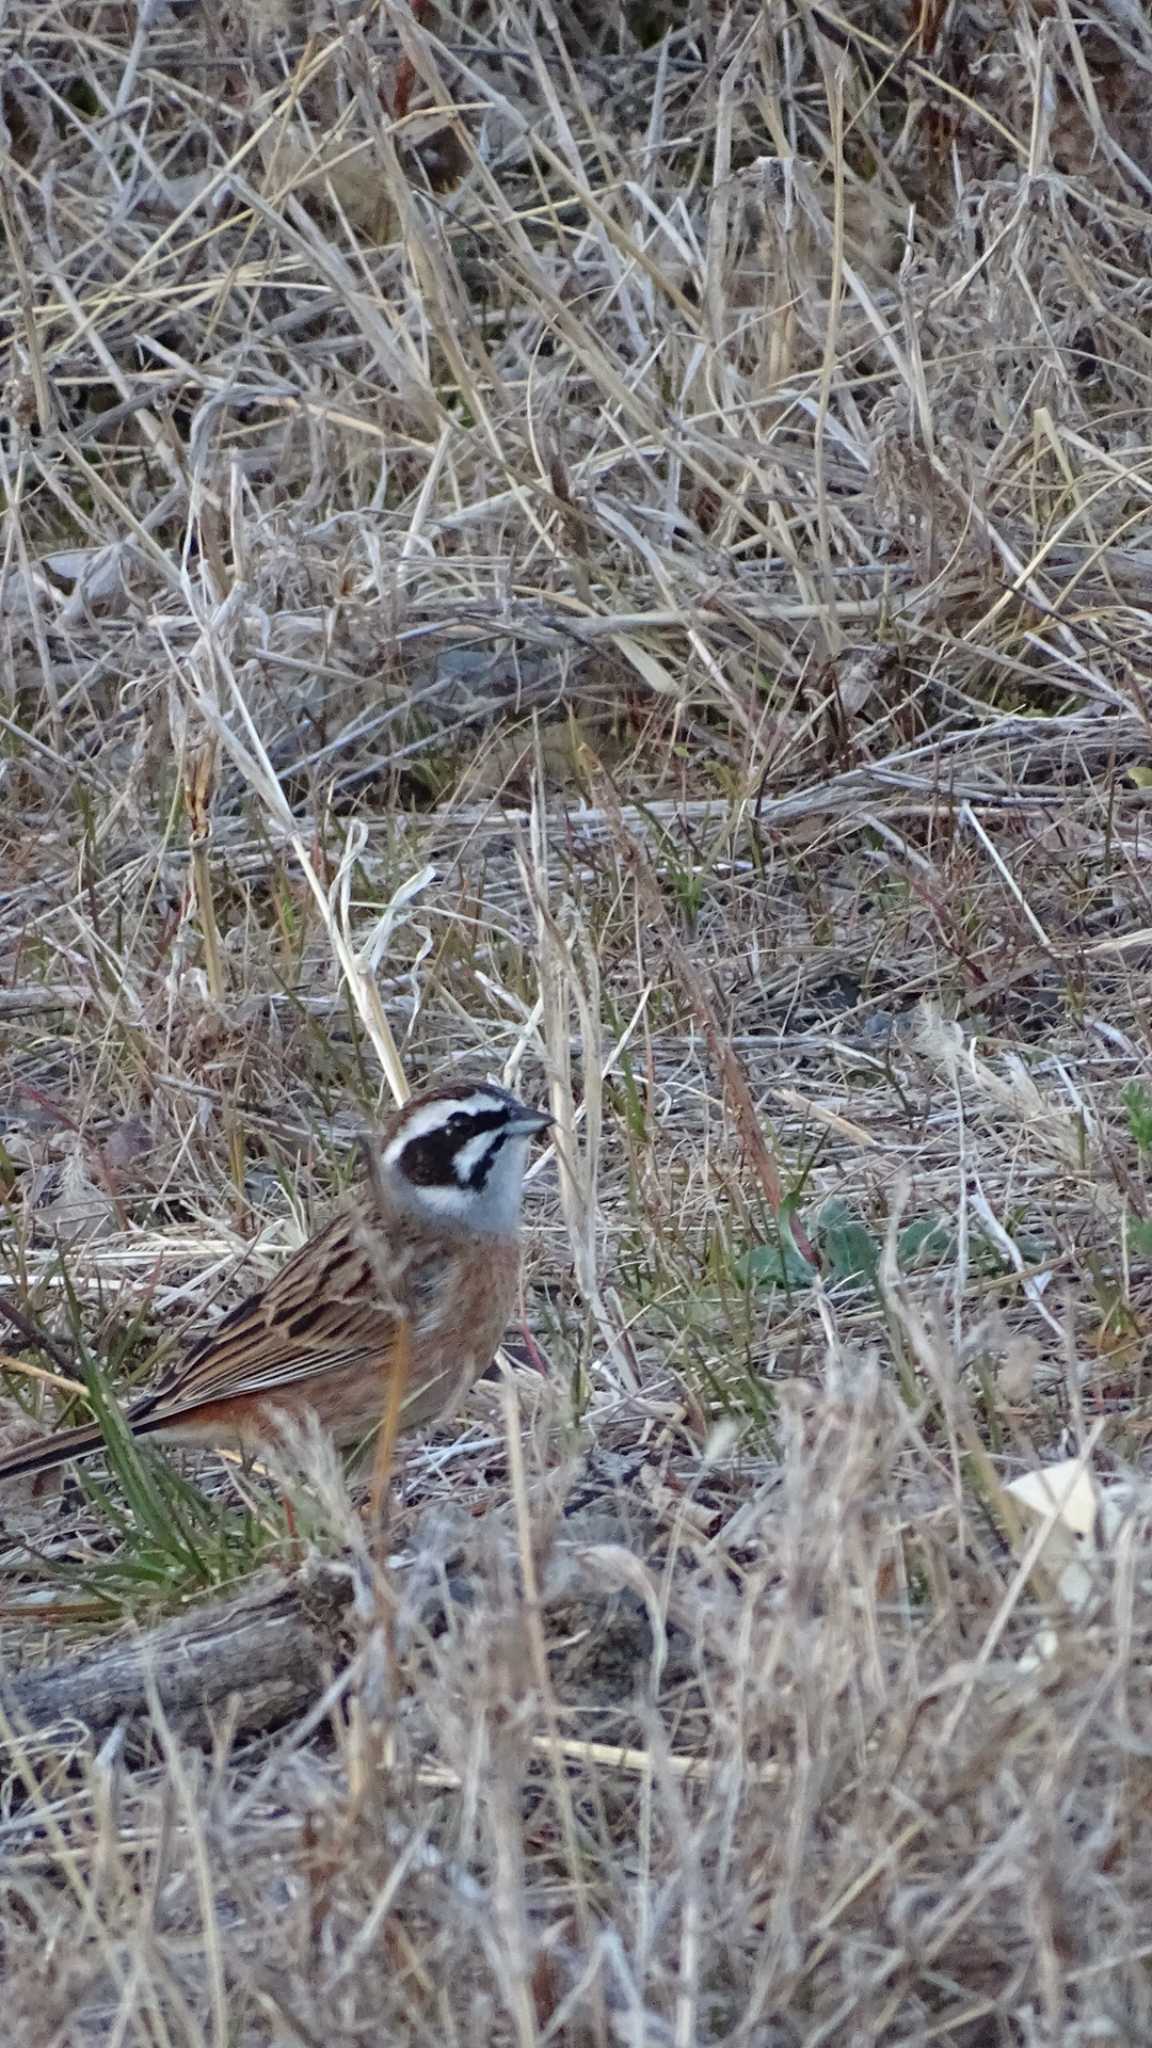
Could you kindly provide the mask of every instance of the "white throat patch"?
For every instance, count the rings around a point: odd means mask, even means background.
[[[464,1224],[476,1232],[514,1236],[519,1224],[524,1174],[531,1143],[530,1135],[516,1134],[503,1138],[482,1188],[474,1188],[462,1183],[412,1185],[397,1173],[390,1181],[404,1207],[411,1213]],[[481,1138],[485,1146],[492,1144],[493,1133],[482,1133],[463,1150],[471,1152]]]
[[[518,1227],[524,1174],[534,1130],[516,1129],[517,1114],[525,1115],[520,1104],[503,1089],[478,1083],[456,1094],[413,1105],[383,1150],[380,1166],[392,1199],[410,1215],[458,1224],[476,1232],[515,1236]],[[484,1119],[487,1127],[469,1130],[468,1119]],[[447,1129],[455,1117],[461,1120],[455,1131]]]

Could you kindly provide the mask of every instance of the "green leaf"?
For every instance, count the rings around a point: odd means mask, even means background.
[[[1130,1133],[1142,1153],[1152,1150],[1152,1100],[1141,1083],[1133,1082],[1124,1089],[1122,1097],[1127,1114]]]
[[[831,1277],[837,1280],[873,1280],[879,1261],[879,1247],[867,1228],[841,1199],[834,1197],[825,1204],[817,1220],[818,1240],[827,1260]]]
[[[1130,1245],[1142,1256],[1152,1256],[1152,1220],[1132,1218],[1127,1226]]]
[[[902,1270],[939,1265],[954,1257],[956,1249],[956,1236],[954,1231],[941,1217],[915,1219],[900,1233],[897,1242],[897,1263]]]
[[[810,1287],[815,1271],[790,1238],[782,1236],[776,1243],[754,1246],[736,1260],[736,1271],[739,1278],[761,1285],[783,1287],[790,1290]]]

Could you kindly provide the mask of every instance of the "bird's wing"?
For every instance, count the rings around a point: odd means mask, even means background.
[[[385,1367],[397,1344],[401,1312],[383,1298],[385,1277],[371,1251],[366,1225],[351,1210],[341,1213],[294,1254],[264,1289],[237,1305],[181,1359],[132,1412],[129,1419],[162,1422],[202,1403],[271,1393],[357,1361]]]

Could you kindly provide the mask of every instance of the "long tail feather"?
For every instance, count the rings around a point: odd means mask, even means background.
[[[104,1439],[96,1425],[89,1424],[53,1433],[40,1442],[27,1445],[0,1457],[0,1484],[9,1479],[50,1469],[73,1458],[85,1456],[103,1447]]]

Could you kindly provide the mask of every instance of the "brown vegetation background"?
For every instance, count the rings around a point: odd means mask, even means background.
[[[529,1187],[524,1333],[452,1427],[403,1451],[382,1555],[348,1481],[315,1444],[276,1483],[205,1460],[181,1480],[145,1471],[2,1500],[0,1938],[8,2048],[502,2048],[1075,2047],[1152,2039],[1147,1437],[1150,583],[1152,579],[1152,32],[1145,9],[1108,0],[733,5],[109,4],[14,0],[1,19],[0,1248],[11,1437],[70,1413],[95,1360],[121,1392],[273,1268],[336,1197],[395,1083],[466,1064],[552,1102],[560,1135]],[[1058,1557],[1013,1508],[1008,1481],[1081,1453],[1113,1507]]]

